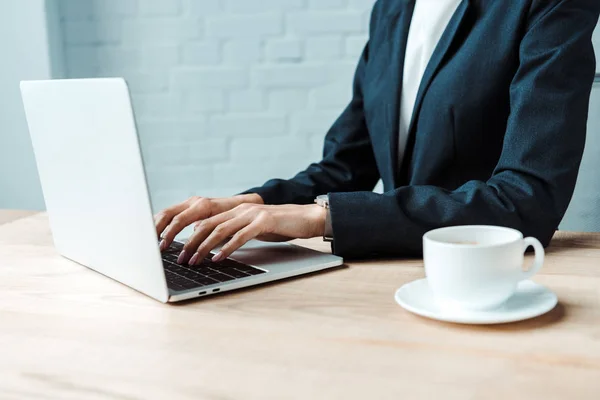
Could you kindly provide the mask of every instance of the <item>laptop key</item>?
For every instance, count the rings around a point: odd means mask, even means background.
[[[196,288],[202,286],[197,283],[193,281],[189,280],[186,279],[186,282],[176,282],[185,289],[191,289]]]
[[[172,243],[168,249],[171,250],[177,251],[181,251],[182,250],[184,245],[178,242],[172,242]]]
[[[230,276],[232,276],[235,278],[242,278],[250,276],[249,274],[239,271],[233,268],[224,268],[219,271]]]
[[[185,290],[183,286],[176,284],[172,282],[168,282],[168,287],[173,290],[178,291],[180,291]]]
[[[167,268],[167,270],[180,275],[184,272],[185,272],[185,269],[179,266],[175,265],[169,265]]]
[[[162,255],[163,260],[166,260],[170,262],[175,263],[177,262],[178,257],[176,254],[168,253],[167,253]]]
[[[243,272],[249,275],[257,275],[261,274],[266,273],[266,271],[255,268],[251,268],[249,269],[244,269]],[[235,268],[238,269],[240,268]]]
[[[203,277],[201,278],[195,279],[195,283],[196,282],[202,286],[207,286],[215,284],[219,282],[210,278]]]
[[[194,269],[194,271],[202,275],[207,276],[208,276],[212,275],[219,272],[204,266],[200,266],[200,267]]]
[[[253,271],[257,270],[257,268],[241,264],[238,264],[233,266],[236,270],[240,270],[240,271],[249,273]]]
[[[236,278],[220,273],[219,274],[211,275],[210,278],[216,280],[220,282],[227,282],[235,279]]]
[[[192,271],[190,271],[184,275],[187,278],[196,281],[199,279],[204,278],[204,276],[200,274],[196,273]]]

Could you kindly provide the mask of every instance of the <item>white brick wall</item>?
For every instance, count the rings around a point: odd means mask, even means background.
[[[195,194],[213,196],[232,194],[275,177],[289,177],[320,157],[323,138],[328,128],[350,99],[352,73],[365,41],[370,10],[375,0],[61,0],[67,68],[69,77],[123,76],[130,80],[154,207],[160,208]]]

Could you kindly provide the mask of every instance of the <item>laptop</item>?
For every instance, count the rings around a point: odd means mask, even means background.
[[[160,252],[130,95],[126,81],[120,78],[35,81],[21,81],[21,92],[55,247],[61,255],[162,302],[175,302],[256,285],[335,267],[343,263],[342,258],[286,243],[270,243],[251,241],[222,262],[214,263],[208,258],[197,266],[177,265],[176,258],[183,245],[180,239],[164,252]]]

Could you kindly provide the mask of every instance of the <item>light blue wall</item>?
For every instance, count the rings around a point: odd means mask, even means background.
[[[2,52],[2,59],[0,63],[0,208],[27,209],[43,209],[44,205],[20,96],[19,81],[25,79],[45,79],[60,75],[61,61],[60,49],[56,49],[58,56],[51,62],[47,28],[56,30],[58,19],[56,10],[51,3],[47,15],[45,0],[11,1],[0,1],[0,48]],[[55,44],[60,43],[60,35],[55,37]]]
[[[590,106],[590,114],[586,147],[581,166],[575,193],[564,219],[560,227],[561,230],[576,231],[596,232],[600,231],[600,83],[597,83],[593,91]]]
[[[225,195],[261,182],[268,177],[290,175],[318,157],[324,133],[348,99],[352,72],[364,41],[369,10],[374,0],[319,1],[287,0],[230,0],[208,1],[184,0],[60,0],[60,16],[54,0],[48,0],[47,11],[43,0],[0,1],[0,47],[4,54],[0,67],[0,208],[44,208],[18,89],[19,80],[62,76],[63,65],[71,77],[113,75],[123,75],[130,78],[137,110],[141,117],[142,140],[150,167],[150,175],[154,204],[159,208],[192,194]],[[584,229],[583,219],[591,205],[589,199],[600,190],[592,184],[600,167],[600,87],[596,84],[590,114],[588,146],[580,180],[575,197],[564,227]],[[595,38],[600,73],[600,32],[598,28]],[[198,147],[198,152],[180,152],[191,143]],[[285,154],[270,150],[274,147],[292,149]],[[250,126],[254,129],[247,138],[244,134]]]
[[[597,67],[599,74],[594,85],[590,102],[590,106],[586,147],[579,174],[577,185],[573,198],[560,227],[561,230],[600,232],[600,24],[594,33],[594,41],[596,49]]]
[[[154,209],[159,209],[185,199],[194,194],[205,196],[228,196],[260,184],[271,178],[288,178],[320,158],[325,133],[350,100],[352,79],[358,58],[367,39],[368,19],[374,0],[61,0],[68,77],[124,76],[130,83]]]

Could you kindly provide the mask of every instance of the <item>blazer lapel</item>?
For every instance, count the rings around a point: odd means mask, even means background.
[[[415,6],[415,0],[409,0],[404,2],[405,3],[400,13],[391,17],[396,20],[390,21],[386,35],[389,39],[388,46],[392,46],[389,69],[389,79],[387,89],[384,96],[388,96],[384,99],[385,109],[386,127],[392,127],[389,129],[390,135],[385,142],[390,160],[388,173],[392,181],[392,185],[395,185],[395,177],[397,176],[398,164],[398,150],[400,106],[405,55],[410,26]]]
[[[446,58],[457,33],[458,33],[463,21],[467,15],[470,5],[470,0],[462,0],[462,2],[458,7],[450,21],[435,50],[428,64],[421,82],[417,96],[409,130],[409,138],[407,152],[410,153],[411,138],[414,134],[415,124],[421,109],[424,97],[428,90],[433,79],[438,72]],[[395,156],[394,158],[397,165],[397,138],[396,145],[393,149]],[[396,185],[400,170],[396,167],[395,173]],[[404,157],[404,166],[408,165],[407,162],[410,157]],[[398,136],[398,130],[396,130],[396,136]]]

